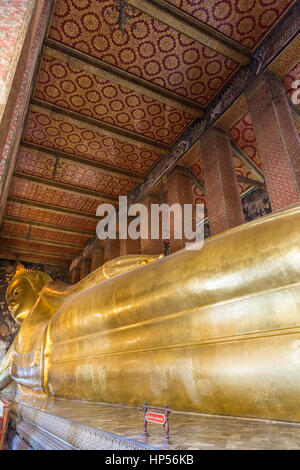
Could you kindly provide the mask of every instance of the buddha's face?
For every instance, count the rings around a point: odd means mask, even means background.
[[[31,309],[37,300],[37,296],[32,287],[29,281],[25,278],[19,278],[12,282],[7,291],[6,297],[8,308],[12,316],[17,323],[22,323],[29,313]]]

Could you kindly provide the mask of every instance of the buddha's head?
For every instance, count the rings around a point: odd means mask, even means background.
[[[16,322],[21,324],[26,318],[37,299],[40,292],[44,286],[52,280],[50,276],[41,271],[26,269],[22,264],[18,263],[16,271],[6,291],[6,298],[9,311]]]

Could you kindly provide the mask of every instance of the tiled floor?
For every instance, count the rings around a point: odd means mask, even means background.
[[[170,416],[170,444],[169,449],[205,449],[210,450],[223,449],[300,449],[300,425],[239,418],[203,415],[192,413],[173,412]],[[146,441],[141,435],[143,431],[143,410],[138,408],[115,405],[80,402],[69,402],[65,400],[37,398],[29,396],[24,396],[14,400],[31,407],[117,435],[125,437],[163,449],[162,443],[165,436],[161,425],[149,423],[148,428],[149,436]]]

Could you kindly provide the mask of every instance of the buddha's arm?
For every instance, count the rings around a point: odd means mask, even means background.
[[[0,390],[1,390],[7,386],[11,380],[10,371],[10,365],[11,363],[14,350],[14,343],[13,343],[4,357],[0,364]]]
[[[111,260],[107,262],[74,285],[70,286],[60,282],[52,282],[45,286],[42,291],[40,300],[48,306],[50,316],[52,316],[63,303],[70,297],[106,280],[128,271],[135,269],[140,266],[148,264],[164,256],[162,255],[127,255]]]

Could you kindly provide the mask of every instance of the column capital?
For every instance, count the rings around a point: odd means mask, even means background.
[[[266,87],[265,88],[266,91],[270,92],[270,97],[272,97],[271,89],[271,85],[273,84],[278,86],[283,89],[282,83],[281,82],[279,78],[272,72],[268,70],[267,70],[258,77],[256,79],[250,86],[246,92],[247,99],[251,99],[256,92],[262,87]]]

